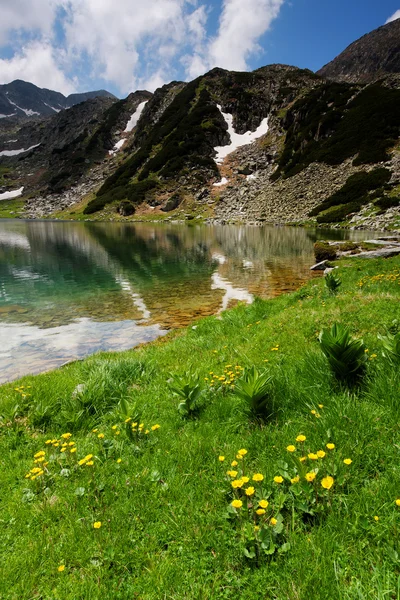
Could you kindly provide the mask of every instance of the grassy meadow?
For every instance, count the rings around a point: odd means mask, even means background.
[[[0,388],[0,598],[10,600],[76,600],[80,599],[197,600],[388,600],[400,598],[400,365],[390,358],[380,337],[400,331],[400,257],[387,260],[343,260],[336,271],[342,282],[336,294],[329,293],[323,279],[314,279],[295,293],[233,309],[217,317],[207,318],[156,342],[124,353],[97,355],[47,374],[27,377]],[[348,326],[353,337],[363,341],[359,378],[351,384],[336,379],[320,346],[319,332],[337,323]],[[255,365],[268,401],[261,419],[249,410],[242,381]],[[182,407],[184,393],[190,400]]]

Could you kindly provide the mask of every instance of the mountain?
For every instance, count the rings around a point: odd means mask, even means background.
[[[386,75],[400,72],[400,19],[397,19],[365,35],[350,45],[337,57],[317,72],[321,76],[333,80],[354,83],[364,83],[376,80]]]
[[[116,99],[115,96],[104,90],[78,94],[72,94],[66,97],[61,93],[46,89],[42,89],[30,83],[20,80],[16,80],[8,84],[0,85],[0,118],[16,116],[21,117],[33,117],[54,115],[64,109],[69,108],[77,104],[96,97],[105,97]]]
[[[351,226],[400,228],[400,88],[399,65],[388,58],[398,42],[400,32],[396,22],[369,34],[370,43],[363,38],[363,50],[340,71],[353,81],[336,81],[297,67],[279,64],[266,66],[251,72],[237,72],[216,68],[188,83],[174,81],[151,93],[140,90],[119,101],[106,96],[90,99],[52,116],[15,122],[13,118],[0,120],[0,199],[25,193],[25,215],[31,218],[56,214],[64,218],[107,219],[124,218],[135,213],[138,219],[171,219],[202,218],[212,222],[244,222],[345,224]],[[369,65],[371,81],[365,82],[359,56]],[[376,45],[376,35],[387,40]]]
[[[129,95],[126,99],[117,101],[109,97],[97,97],[82,102],[47,119],[25,121],[21,124],[12,125],[9,121],[9,127],[2,130],[0,125],[0,160],[9,171],[13,173],[12,178],[20,181],[24,186],[28,185],[31,192],[44,194],[61,193],[71,187],[91,178],[91,171],[97,167],[101,177],[115,164],[111,159],[128,140],[135,123],[131,122],[132,117],[152,96],[149,92],[139,91]]]

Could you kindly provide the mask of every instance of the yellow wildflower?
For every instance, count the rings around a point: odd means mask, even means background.
[[[300,477],[298,475],[296,476],[295,477],[291,479],[291,483],[294,484],[298,483],[300,481]]]
[[[70,447],[75,445],[75,443],[76,442],[72,441],[68,443],[68,447],[69,445]]]
[[[120,459],[119,457],[116,462],[118,463],[116,464],[120,464],[122,461],[121,457]]]
[[[47,445],[51,444],[52,442],[52,440],[48,439],[50,440],[46,440],[45,443]]]
[[[229,470],[228,472],[227,470],[227,475],[233,478],[237,478],[236,477],[238,473],[238,471],[233,470]]]
[[[318,406],[320,409],[324,408],[324,405],[322,404],[318,404]]]
[[[105,433],[100,433],[99,435],[98,433],[98,438],[101,439],[103,439],[105,437],[104,434]]]
[[[318,452],[316,453],[319,458],[324,458],[326,455],[325,451],[321,450],[318,450],[320,451],[316,451]]]
[[[311,414],[316,415],[317,413],[317,412],[314,408],[312,411],[311,409]]]
[[[379,521],[379,516],[374,516],[374,520],[377,521]]]
[[[116,430],[118,427],[118,425],[113,425],[111,428],[112,430]]]
[[[306,436],[302,434],[301,434],[297,436],[296,439],[297,442],[304,442],[306,440]]]
[[[283,482],[283,477],[281,476],[275,476],[273,480],[275,483],[280,484]]]
[[[395,504],[398,506],[400,506],[400,498],[398,498],[397,500],[396,498]]]
[[[233,488],[238,489],[236,488],[241,488],[244,484],[244,482],[240,479],[239,479],[232,481],[232,483],[231,484]]]
[[[160,425],[158,424],[156,424],[152,426],[151,429],[153,431],[154,431],[160,428]]]
[[[245,449],[240,449],[238,452],[239,455],[243,457],[244,456],[249,452]]]
[[[274,526],[277,524],[277,519],[272,517],[270,520],[271,525]]]
[[[59,565],[57,570],[59,571],[57,572],[63,572],[65,569],[65,565]]]
[[[306,458],[308,457],[304,456],[299,458],[300,462],[304,462],[308,459]]]
[[[74,447],[70,449],[70,453],[76,453],[77,449],[78,448]]]
[[[314,472],[308,472],[307,474],[306,472],[305,479],[309,482],[313,482],[316,477],[316,473]]]
[[[259,482],[263,481],[264,477],[262,474],[258,473],[257,473],[253,475],[252,480],[256,482]]]
[[[349,465],[353,462],[352,459],[348,458],[347,458],[343,460],[344,464]]]
[[[327,476],[321,480],[321,484],[323,488],[328,490],[333,486],[334,482],[334,481],[333,477],[329,476]]]
[[[252,486],[249,487],[245,489],[245,494],[248,496],[250,496],[254,495],[255,491],[255,488]]]
[[[218,460],[221,462],[223,462],[225,460],[225,456],[219,456]]]
[[[316,460],[318,459],[318,455],[315,453],[309,453],[308,456],[309,459],[312,460]]]
[[[34,458],[39,458],[45,456],[45,452],[44,451],[41,451],[37,452],[35,455],[34,453]]]
[[[86,464],[86,466],[93,466],[94,464],[94,462],[92,461],[87,461]]]
[[[93,433],[97,433],[98,431],[98,429],[96,428],[92,430]]]
[[[61,435],[62,438],[67,440],[72,437],[72,433],[65,433]]]
[[[239,463],[235,460],[233,461],[232,461],[231,465],[232,467],[236,467],[238,464]]]
[[[335,448],[335,444],[331,443],[327,443],[326,445],[327,449],[332,450]]]
[[[237,460],[242,460],[243,458],[243,456],[239,454],[237,454],[236,457]]]
[[[130,422],[131,421],[131,417],[128,417],[125,421],[126,424]]]
[[[254,526],[254,532],[257,533],[259,531],[260,527],[258,526]]]
[[[95,522],[94,521],[93,527],[96,529],[100,529],[102,525],[103,524],[99,521]]]
[[[236,499],[232,501],[231,506],[235,508],[241,508],[243,504],[241,500],[238,500]]]
[[[243,482],[244,483],[248,483],[250,481],[249,477],[245,476],[242,476],[241,479]]]
[[[256,512],[256,514],[260,516],[264,515],[266,513],[265,509],[259,508],[261,509],[257,509]]]
[[[288,452],[292,453],[296,451],[296,447],[293,445],[288,445],[290,446],[286,446],[288,447],[286,448]]]

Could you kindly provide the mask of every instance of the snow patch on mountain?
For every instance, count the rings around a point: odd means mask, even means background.
[[[29,151],[40,146],[40,142],[39,144],[34,145],[26,149],[10,150],[5,150],[0,152],[0,157],[3,156],[12,157]]]
[[[24,187],[19,188],[21,189],[6,192],[2,193],[0,193],[0,200],[6,200],[16,198],[22,195],[24,188]]]
[[[221,181],[217,182],[212,185],[215,187],[219,187],[227,184],[228,183],[228,179],[226,177],[222,177]]]
[[[223,146],[218,146],[214,148],[217,155],[215,158],[216,164],[222,164],[225,158],[230,154],[242,146],[250,144],[267,133],[269,128],[268,123],[268,117],[265,118],[254,132],[249,131],[242,134],[237,134],[234,129],[233,124],[233,116],[228,113],[224,113],[221,106],[217,105],[228,127],[228,133],[230,136],[230,144]]]
[[[125,133],[131,132],[136,126],[145,107],[148,101],[143,101],[145,102],[140,103],[128,122],[124,132]]]
[[[22,111],[28,116],[40,115],[41,114],[37,112],[30,109],[25,109],[19,106],[15,103],[9,99],[8,98],[9,103],[17,108]]]
[[[61,112],[61,109],[58,109],[44,102],[45,106],[46,106],[51,109],[57,113]],[[36,114],[38,114],[37,112]]]

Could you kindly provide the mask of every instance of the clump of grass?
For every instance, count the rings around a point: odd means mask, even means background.
[[[237,397],[244,401],[246,405],[246,409],[250,416],[257,419],[266,420],[272,416],[274,412],[274,404],[272,394],[271,383],[272,379],[267,371],[259,373],[254,365],[249,369],[245,370],[241,378],[236,381],[233,392]]]
[[[400,365],[400,331],[395,334],[387,333],[389,334],[385,336],[378,336],[383,345],[382,356],[387,360],[393,365]]]
[[[204,390],[200,381],[198,373],[188,372],[181,375],[171,374],[171,379],[168,384],[171,391],[182,400],[180,401],[178,407],[178,412],[184,417],[192,417],[198,414],[201,407],[201,400],[204,394]]]
[[[341,279],[333,272],[328,272],[325,276],[325,284],[329,292],[333,295],[337,294],[338,291],[342,283]]]
[[[348,384],[353,384],[360,380],[365,370],[365,364],[367,359],[366,352],[366,347],[363,340],[357,340],[352,338],[349,330],[346,326],[335,323],[330,330],[325,329],[320,332],[319,339],[321,349],[327,358],[331,370],[339,381]]]

